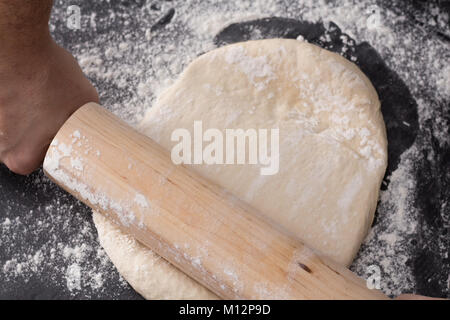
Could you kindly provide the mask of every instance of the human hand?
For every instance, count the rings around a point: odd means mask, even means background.
[[[98,102],[99,98],[96,90],[84,75],[74,57],[48,37],[44,43],[40,42],[38,48],[32,46],[13,55],[6,55],[0,56],[0,160],[12,171],[19,174],[29,174],[40,166],[51,141],[65,121],[80,107],[87,102]]]

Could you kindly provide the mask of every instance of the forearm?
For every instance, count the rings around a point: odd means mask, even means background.
[[[39,53],[39,49],[48,45],[51,39],[48,28],[48,23],[53,2],[52,0],[0,0],[0,63],[8,59],[19,57],[24,54],[29,55],[30,50]]]

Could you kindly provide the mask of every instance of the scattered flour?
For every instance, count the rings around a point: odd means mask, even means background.
[[[432,136],[440,146],[449,146],[449,118],[444,117],[445,110],[436,109],[437,103],[449,105],[450,89],[450,52],[449,43],[429,33],[438,28],[448,37],[450,33],[448,14],[431,3],[427,12],[417,12],[415,19],[422,23],[420,27],[411,24],[400,8],[404,6],[401,2],[391,1],[391,10],[381,6],[379,1],[337,1],[313,0],[293,1],[288,5],[285,1],[269,0],[243,1],[166,1],[154,6],[152,1],[135,1],[127,7],[107,1],[96,3],[78,1],[83,13],[82,29],[77,31],[66,29],[66,3],[60,0],[55,3],[51,28],[57,40],[74,53],[84,71],[99,89],[102,104],[131,124],[137,124],[161,91],[170,85],[188,63],[200,54],[214,48],[213,39],[218,31],[233,22],[275,16],[311,21],[334,22],[357,42],[367,41],[376,49],[388,66],[396,72],[407,85],[418,104],[419,124],[421,129],[431,120],[438,129],[432,131]],[[85,298],[102,295],[106,283],[113,285],[117,294],[129,290],[123,279],[119,276],[98,244],[95,230],[85,209],[56,188],[40,173],[26,180],[31,189],[24,191],[23,203],[11,202],[0,195],[3,207],[0,218],[0,245],[6,259],[0,259],[0,279],[3,285],[14,285],[15,281],[23,283],[45,274],[45,281],[56,283],[70,296]],[[422,155],[415,143],[409,150],[405,151],[396,170],[388,177],[389,185],[381,194],[376,223],[352,267],[360,276],[367,277],[367,266],[374,264],[382,268],[381,288],[389,294],[414,291],[416,285],[411,266],[407,264],[414,246],[409,237],[417,231],[417,209],[411,201],[417,189],[414,164]],[[176,8],[171,22],[155,31],[151,31],[153,25],[171,8]],[[29,194],[52,194],[46,201],[39,200],[41,206],[35,210],[34,196]],[[136,202],[145,205],[143,199],[137,195]],[[256,29],[253,39],[261,37]],[[80,139],[79,133],[74,132],[74,139]],[[270,70],[263,69],[265,75],[270,75]],[[80,163],[74,162],[74,167],[80,167]]]

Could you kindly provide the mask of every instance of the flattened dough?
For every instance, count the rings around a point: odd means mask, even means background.
[[[173,129],[185,128],[193,132],[193,121],[202,120],[204,132],[207,128],[227,129],[262,129],[280,128],[280,157],[279,174],[262,176],[258,165],[192,165],[193,169],[252,205],[274,222],[279,224],[308,245],[344,265],[350,264],[370,226],[376,206],[379,189],[387,164],[387,144],[385,128],[376,91],[365,75],[352,63],[340,56],[313,45],[295,40],[273,39],[244,42],[223,47],[200,56],[187,67],[176,82],[161,95],[149,110],[139,129],[169,150],[177,143],[170,140]],[[94,220],[98,229],[100,241],[113,262],[132,286],[146,298],[216,298],[213,294],[153,253],[122,233],[108,221],[94,213]]]

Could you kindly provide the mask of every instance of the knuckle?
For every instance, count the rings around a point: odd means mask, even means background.
[[[13,172],[17,174],[24,175],[28,175],[36,169],[36,166],[32,158],[28,154],[27,152],[21,152],[17,150],[14,150],[7,153],[4,157],[4,164]]]

